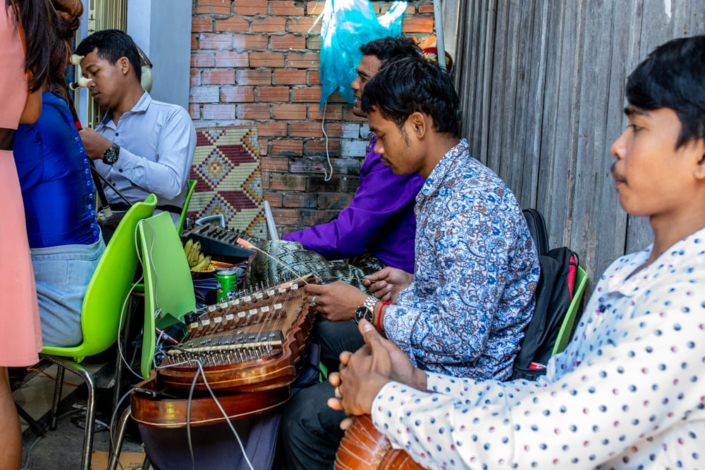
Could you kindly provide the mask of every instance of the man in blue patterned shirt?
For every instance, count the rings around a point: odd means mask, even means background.
[[[459,139],[457,119],[458,97],[447,74],[435,65],[420,59],[403,59],[379,72],[366,86],[362,98],[362,108],[369,116],[370,127],[378,137],[375,150],[396,175],[416,173],[427,179],[416,199],[416,263],[414,276],[392,268],[386,268],[368,279],[368,289],[383,299],[390,297],[396,304],[390,305],[345,283],[306,286],[310,299],[321,316],[331,321],[368,320],[406,353],[414,365],[426,370],[462,377],[508,380],[526,327],[532,317],[539,274],[539,259],[524,218],[514,196],[498,176],[469,155],[467,141]],[[330,468],[342,433],[338,425],[344,413],[327,409],[326,402],[334,393],[330,384],[323,383],[299,392],[287,406],[282,425],[282,436],[287,468]]]

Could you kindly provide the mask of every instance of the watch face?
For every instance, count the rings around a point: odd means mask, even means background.
[[[112,145],[109,149],[105,151],[103,159],[104,162],[108,164],[112,164],[116,162],[118,158],[119,152],[119,147],[116,145]]]
[[[358,323],[363,319],[365,319],[372,323],[372,312],[367,307],[363,306],[361,306],[356,310],[355,315],[355,319],[356,323]]]

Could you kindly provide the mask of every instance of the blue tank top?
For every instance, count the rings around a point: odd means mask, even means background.
[[[42,115],[34,125],[20,125],[16,134],[13,151],[23,196],[29,242],[31,248],[42,248],[76,244],[92,244],[98,241],[100,234],[95,218],[94,190],[88,158],[72,119],[71,113],[65,100],[51,93],[43,93]]]

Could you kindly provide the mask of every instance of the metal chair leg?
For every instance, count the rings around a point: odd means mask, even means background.
[[[86,383],[88,391],[85,428],[84,445],[81,467],[82,470],[91,470],[91,461],[95,423],[95,384],[92,376],[86,369],[80,369],[77,371],[81,375]]]
[[[51,415],[51,419],[50,430],[56,430],[57,424],[57,420],[58,408],[61,400],[62,390],[64,379],[65,368],[60,364],[57,363],[57,374],[56,378],[55,385]]]
[[[151,463],[148,456],[145,456],[144,462],[143,462],[142,466],[142,470],[149,470],[151,467]]]
[[[86,415],[84,444],[81,463],[81,470],[91,470],[91,457],[93,445],[95,422],[95,384],[91,373],[79,364],[68,358],[55,356],[43,355],[41,356],[60,366],[60,371],[57,375],[57,384],[63,381],[63,367],[78,375],[83,379],[87,386],[88,394],[86,409]],[[60,398],[60,393],[56,394],[56,390],[60,391],[60,386],[56,385],[54,401],[57,409]],[[56,416],[55,412],[52,421],[55,427]]]
[[[116,470],[123,443],[128,421],[131,416],[131,408],[128,406],[121,415],[118,425],[116,440],[113,447],[111,442],[110,454],[110,458],[108,466],[108,470]]]

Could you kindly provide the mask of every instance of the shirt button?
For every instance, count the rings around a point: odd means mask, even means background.
[[[119,136],[119,133],[117,132],[116,131],[115,136]]]
[[[121,173],[124,171],[121,169],[117,170]]]

